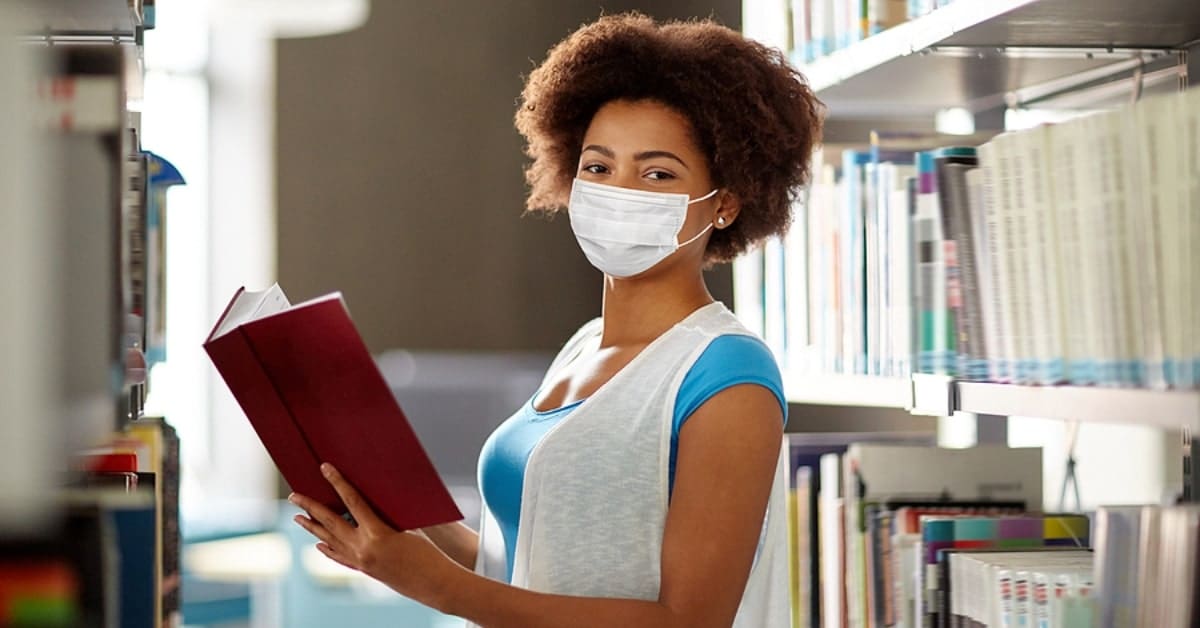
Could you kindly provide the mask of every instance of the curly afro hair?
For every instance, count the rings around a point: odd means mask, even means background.
[[[710,20],[658,23],[645,15],[634,13],[607,16],[584,26],[551,49],[546,60],[529,75],[515,119],[517,128],[527,141],[526,154],[533,159],[525,174],[531,189],[526,209],[551,213],[566,207],[586,131],[597,109],[612,100],[655,100],[677,111],[690,121],[694,140],[707,157],[716,185],[732,192],[741,201],[741,211],[731,227],[713,232],[704,256],[708,263],[727,262],[767,237],[786,232],[791,220],[791,206],[802,185],[809,181],[811,152],[820,138],[823,108],[800,73],[790,66],[781,53]]]

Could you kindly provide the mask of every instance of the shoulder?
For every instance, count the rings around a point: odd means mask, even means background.
[[[674,425],[681,426],[693,412],[715,395],[731,387],[742,384],[752,384],[760,386],[776,398],[786,419],[786,399],[784,395],[781,371],[773,354],[763,341],[752,335],[739,333],[721,335],[712,339],[685,376],[676,401]]]

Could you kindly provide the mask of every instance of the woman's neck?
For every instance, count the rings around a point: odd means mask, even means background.
[[[647,344],[698,309],[715,301],[707,289],[701,273],[683,277],[670,273],[633,280],[625,280],[606,277],[604,285],[602,347],[637,345]]]

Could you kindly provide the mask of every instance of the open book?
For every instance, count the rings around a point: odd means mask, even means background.
[[[340,294],[334,293],[292,307],[277,284],[262,292],[237,291],[203,346],[291,488],[315,499],[341,514],[347,510],[318,469],[321,462],[333,464],[387,524],[404,531],[463,518],[412,429],[351,320]]]

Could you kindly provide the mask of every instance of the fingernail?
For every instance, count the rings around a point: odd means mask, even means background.
[[[293,521],[298,525],[302,525],[302,519],[301,515],[296,515],[293,517]]]
[[[320,467],[321,472],[326,476],[330,476],[332,472],[332,468],[330,464],[326,463],[322,463]]]
[[[295,504],[297,500],[296,499],[296,494],[293,492],[292,494],[291,492],[287,498],[287,501],[293,504]]]

